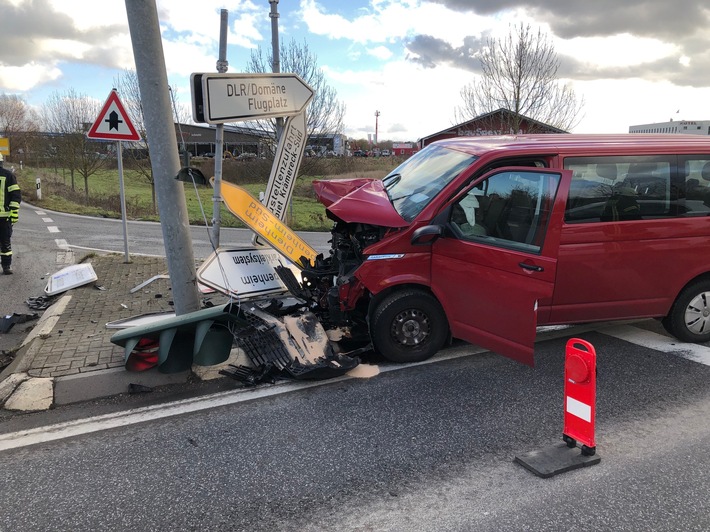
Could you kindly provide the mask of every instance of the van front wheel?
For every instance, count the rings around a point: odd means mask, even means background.
[[[434,296],[422,290],[411,289],[392,293],[381,301],[372,314],[371,333],[375,350],[388,360],[400,363],[418,362],[428,359],[439,351],[444,344],[448,335],[448,324],[443,309]]]
[[[668,332],[680,340],[693,343],[704,343],[710,341],[710,280],[702,280],[694,283],[684,289],[674,303],[668,315],[662,321],[663,325]]]

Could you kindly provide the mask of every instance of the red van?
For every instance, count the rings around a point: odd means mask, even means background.
[[[421,361],[433,355],[451,338],[459,338],[532,365],[536,326],[638,318],[660,318],[668,331],[684,342],[710,342],[710,138],[676,135],[541,135],[533,136],[469,137],[440,141],[415,154],[381,180],[364,179],[316,181],[313,188],[334,223],[331,256],[319,259],[304,271],[301,287],[328,330],[338,328],[353,338],[367,338],[386,359],[402,362]]]

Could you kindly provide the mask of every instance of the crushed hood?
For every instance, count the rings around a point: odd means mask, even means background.
[[[405,227],[409,225],[397,212],[392,205],[381,180],[373,179],[358,178],[345,180],[313,180],[313,186],[318,199],[334,216],[348,223],[361,223],[394,228]]]

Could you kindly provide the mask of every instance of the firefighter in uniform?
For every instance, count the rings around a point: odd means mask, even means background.
[[[18,217],[21,198],[20,188],[17,183],[17,179],[13,173],[3,167],[3,157],[0,153],[0,263],[4,275],[13,274],[11,266],[12,259],[11,238],[14,224],[18,221]]]

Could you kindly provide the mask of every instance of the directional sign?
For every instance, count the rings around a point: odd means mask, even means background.
[[[305,148],[307,138],[306,133],[306,120],[305,111],[287,119],[277,149],[266,191],[264,203],[280,220],[284,220],[286,213],[286,209],[289,203]]]
[[[273,249],[263,248],[244,248],[232,249],[218,248],[198,269],[196,273],[198,279],[201,283],[229,296],[244,297],[277,292],[283,292],[287,290],[274,268],[279,265],[291,267],[292,263],[284,259],[282,255]]]
[[[221,185],[221,194],[225,204],[229,210],[269,244],[273,248],[299,267],[305,266],[300,260],[302,256],[314,264],[317,253],[308,243],[303,240],[247,191],[239,186],[223,181]]]
[[[195,121],[216,124],[248,120],[293,116],[303,111],[313,97],[313,90],[297,75],[292,73],[268,74],[192,73],[191,78],[193,105],[193,117]]]
[[[124,107],[119,98],[116,90],[114,88],[109,95],[97,119],[87,133],[87,137],[93,139],[139,141],[140,137],[132,123]]]

